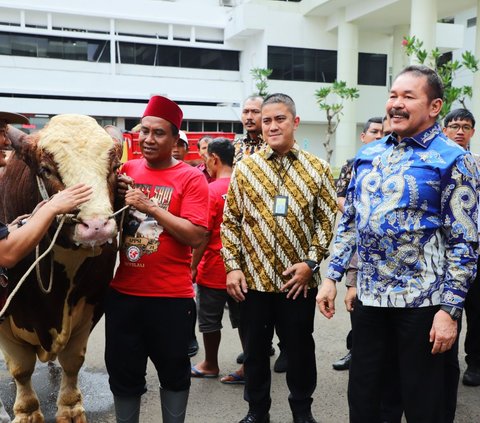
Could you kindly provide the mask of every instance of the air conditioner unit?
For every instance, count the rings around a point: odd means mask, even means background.
[[[236,0],[219,0],[220,7],[221,6],[226,6],[231,7],[236,6]]]

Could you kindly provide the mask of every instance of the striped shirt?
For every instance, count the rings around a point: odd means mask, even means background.
[[[249,289],[266,292],[279,292],[280,287],[289,280],[281,275],[285,269],[306,259],[319,262],[328,255],[328,249],[333,233],[335,216],[337,211],[335,188],[329,165],[321,159],[305,151],[301,151],[296,143],[287,155],[279,156],[269,147],[262,151],[242,160],[236,165],[227,196],[221,232],[223,247],[222,252],[227,272],[238,269],[243,271]],[[274,213],[275,197],[279,195],[289,198],[285,217]],[[315,287],[321,279],[317,273],[309,283],[309,287]]]

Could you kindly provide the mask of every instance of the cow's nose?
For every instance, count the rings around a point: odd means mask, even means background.
[[[116,225],[114,219],[92,218],[90,219],[83,219],[77,226],[76,235],[77,241],[81,243],[86,242],[90,242],[92,241],[100,244],[104,243],[113,238],[116,234]]]

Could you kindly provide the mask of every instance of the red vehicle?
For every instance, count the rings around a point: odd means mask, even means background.
[[[223,137],[234,141],[236,134],[232,132],[185,132],[187,136],[189,145],[189,149],[184,159],[185,162],[194,165],[199,164],[202,160],[199,154],[197,144],[199,139],[200,139],[204,136],[208,135],[214,138]],[[125,142],[124,149],[123,161],[141,158],[142,155],[138,139],[140,133],[136,132],[124,132],[124,138]]]

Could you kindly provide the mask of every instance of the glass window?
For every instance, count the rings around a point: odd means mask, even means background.
[[[218,128],[220,132],[232,132],[232,122],[219,122],[218,124]]]
[[[19,36],[15,36],[11,37],[12,55],[21,56],[37,57],[37,38],[33,36],[25,36],[21,35]]]
[[[22,34],[4,33],[0,33],[0,54],[5,54],[21,56],[40,57],[61,59],[102,62],[105,63],[110,61],[110,46],[108,41],[100,40],[87,40],[74,38],[70,38],[46,36],[33,36]]]
[[[193,132],[202,132],[203,130],[202,126],[202,121],[189,121],[188,124],[188,131]]]
[[[132,64],[136,63],[135,62],[135,45],[134,43],[130,43],[122,42],[121,44],[120,42],[117,50],[120,57],[119,60],[117,57],[119,63]]]
[[[217,122],[204,121],[204,131],[207,132],[217,132]]]
[[[158,46],[157,55],[156,66],[163,66],[180,67],[180,51],[178,47],[166,46]]]
[[[233,132],[237,134],[242,134],[244,130],[243,125],[242,123],[238,122],[234,122],[233,125]]]
[[[387,74],[387,54],[359,53],[358,68],[358,84],[361,85],[386,86]]]
[[[307,49],[284,47],[268,46],[268,68],[272,69],[272,73],[269,79],[286,80],[320,82],[332,82],[336,79],[337,67],[337,52],[332,50],[325,50]]]
[[[270,79],[285,80],[293,80],[293,51],[291,48],[283,47],[268,47],[268,68],[273,70]]]
[[[5,55],[11,55],[12,53],[12,49],[10,35],[8,34],[0,33],[0,54]]]
[[[337,77],[337,51],[321,50],[316,50],[316,77],[315,82],[323,82],[330,83],[335,81]]]
[[[239,52],[235,51],[220,50],[197,48],[179,47],[180,67],[191,68],[209,69],[228,70],[239,70]]]

